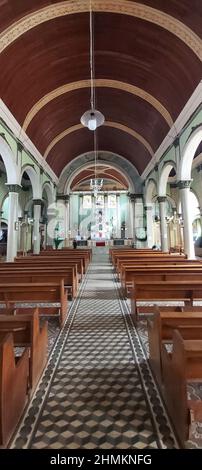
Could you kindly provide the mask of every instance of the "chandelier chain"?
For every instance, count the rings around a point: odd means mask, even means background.
[[[89,130],[93,131],[104,123],[105,119],[104,115],[98,110],[96,110],[96,95],[95,72],[95,13],[93,10],[93,4],[92,0],[89,0],[89,61],[90,83],[90,91],[89,93],[90,109],[88,110],[82,115],[80,120],[83,126],[88,127]]]
[[[94,149],[95,165],[94,171],[95,175],[95,181],[97,177],[97,134],[95,129],[94,134]]]
[[[93,131],[94,155],[94,179],[91,179],[90,183],[90,187],[94,192],[95,198],[103,185],[103,179],[98,179],[97,176],[98,149],[98,139],[96,130],[98,126],[102,125],[104,122],[104,118],[103,114],[99,111],[95,109],[96,104],[95,81],[95,53],[94,30],[94,15],[92,5],[92,0],[89,0],[89,38],[90,48],[89,55],[90,77],[90,104],[91,110],[87,111],[83,114],[81,118],[81,122],[84,126],[89,128],[89,130]]]
[[[95,74],[94,55],[94,32],[93,17],[92,4],[92,0],[90,0],[90,67],[91,87],[91,97],[90,101],[91,105],[91,110],[94,110],[95,108],[95,88],[94,84]]]

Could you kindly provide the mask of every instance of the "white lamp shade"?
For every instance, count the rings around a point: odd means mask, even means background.
[[[92,131],[94,131],[97,127],[97,122],[95,117],[93,116],[89,119],[88,124],[88,129]]]
[[[80,122],[81,120],[81,124],[85,127],[88,127],[89,130],[94,131],[95,129],[103,124],[105,120],[104,116],[100,111],[94,110],[87,110],[82,116]]]

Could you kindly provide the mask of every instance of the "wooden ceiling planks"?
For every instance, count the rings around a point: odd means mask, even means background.
[[[139,87],[145,91],[145,99],[131,95],[125,91],[99,87],[96,92],[97,106],[104,114],[107,120],[119,123],[139,133],[155,151],[162,141],[169,129],[161,114],[148,103],[146,97],[148,92],[163,105],[174,120],[176,119],[201,79],[201,61],[186,44],[173,34],[154,23],[123,14],[99,12],[95,14],[95,66],[96,78],[121,81]],[[89,78],[89,13],[78,13],[53,19],[31,29],[10,44],[0,55],[1,74],[0,79],[0,96],[21,125],[34,104],[46,95],[64,84]],[[42,154],[55,137],[66,129],[79,123],[80,117],[89,106],[89,88],[66,93],[53,100],[37,113],[26,131]],[[140,174],[144,169],[151,156],[143,144],[127,133],[112,127],[98,130],[102,149],[118,153],[134,163]],[[66,164],[78,155],[92,149],[91,141],[92,137],[86,130],[82,129],[71,134],[60,141],[52,148],[47,160],[58,176]],[[201,35],[201,23],[202,7],[201,0],[187,0],[163,2],[159,0],[142,0],[139,4],[149,6],[165,13],[182,22],[197,34]],[[26,15],[51,5],[60,5],[59,1],[38,0],[20,1],[8,0],[0,4],[0,31],[4,31]]]

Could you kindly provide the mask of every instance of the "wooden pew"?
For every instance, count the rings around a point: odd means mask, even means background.
[[[60,283],[63,279],[65,288],[68,292],[71,297],[75,298],[77,294],[78,288],[78,284],[77,279],[72,268],[59,268],[47,267],[47,269],[43,266],[33,266],[21,264],[20,265],[10,266],[2,269],[0,268],[0,283],[7,283],[11,282],[13,283],[24,282],[33,283],[41,282],[45,283],[49,282],[54,283]]]
[[[55,254],[51,256],[47,255],[40,256],[42,255],[35,255],[28,257],[30,258],[25,257],[19,258],[15,258],[18,263],[20,259],[22,261],[27,259],[32,263],[34,259],[34,261],[38,260],[39,261],[43,260],[44,262],[49,261],[53,262],[56,261],[58,266],[59,267],[61,263],[65,263],[68,267],[75,266],[76,266],[77,273],[81,276],[81,280],[82,279],[84,272],[84,263],[82,258],[70,256],[66,257],[67,256],[56,256]]]
[[[181,257],[175,258],[169,257],[167,258],[162,259],[156,258],[151,258],[144,259],[146,258],[136,259],[138,258],[128,260],[124,258],[122,259],[118,259],[117,262],[117,273],[121,278],[122,271],[127,270],[132,270],[133,267],[137,267],[148,266],[152,265],[157,267],[159,265],[178,266],[189,265],[198,266],[202,267],[202,263],[200,261],[196,260],[190,260],[179,258]]]
[[[181,307],[177,307],[174,311],[173,307],[162,308],[154,305],[154,314],[151,318],[147,319],[148,331],[149,355],[149,361],[157,381],[162,388],[162,365],[161,354],[162,344],[171,343],[174,329],[178,329],[183,337],[183,339],[202,339],[202,306],[200,312],[195,310],[193,306],[193,311],[185,310]]]
[[[144,267],[151,266],[158,267],[158,265],[178,266],[182,266],[186,264],[189,265],[198,266],[202,267],[202,264],[196,260],[182,260],[180,257],[179,259],[169,257],[167,258],[147,258],[141,257],[143,258],[136,258],[128,261],[124,259],[123,260],[119,260],[117,261],[116,270],[117,276],[121,278],[123,277],[125,271],[132,271],[133,267],[137,268],[138,267]]]
[[[161,250],[154,250],[150,248],[136,249],[129,247],[125,247],[121,249],[118,247],[109,249],[109,256],[112,263],[113,264],[115,257],[120,256],[118,255],[126,254],[126,256],[132,255],[141,255],[148,254],[154,255],[156,254],[169,255],[186,256],[182,252],[182,250],[177,250],[173,252],[170,250],[166,252]]]
[[[53,257],[46,256],[32,255],[34,256],[26,257],[20,257],[16,258],[15,263],[22,265],[27,265],[25,264],[34,265],[42,265],[47,266],[47,265],[51,266],[51,265],[59,267],[67,267],[71,268],[71,267],[75,268],[75,272],[79,274],[81,278],[82,279],[84,272],[84,265],[85,267],[83,260],[79,258],[71,259],[73,258],[67,258],[52,256]]]
[[[75,249],[72,247],[64,247],[60,250],[57,251],[67,254],[65,253],[78,254],[87,254],[89,261],[89,263],[92,259],[92,248],[77,248],[76,252]]]
[[[24,303],[60,303],[60,308],[56,307],[39,307],[39,313],[50,315],[54,315],[59,313],[59,322],[62,327],[64,323],[67,315],[67,295],[64,286],[64,280],[59,283],[16,283],[0,284],[0,302],[5,303],[8,308],[17,303],[17,302]],[[1,314],[1,308],[0,311]]]
[[[15,315],[0,315],[0,339],[7,333],[11,333],[13,335],[14,347],[30,347],[29,370],[29,385],[33,392],[41,376],[47,361],[48,332],[48,323],[45,321],[40,329],[38,309],[16,309]]]
[[[59,268],[67,269],[67,271],[72,271],[77,278],[78,275],[78,268],[80,272],[79,274],[83,276],[84,271],[82,266],[78,266],[78,265],[77,261],[73,261],[65,260],[64,259],[58,260],[58,258],[47,258],[43,257],[39,258],[26,257],[22,258],[18,258],[15,262],[9,262],[5,263],[4,267],[9,266],[13,267],[22,266],[30,266],[37,267],[37,266],[46,268],[61,269]]]
[[[134,283],[131,292],[131,313],[136,324],[138,317],[138,313],[137,302],[140,301],[149,301],[156,304],[156,301],[184,301],[188,305],[193,305],[193,300],[202,300],[202,281],[150,281],[145,282],[141,281]],[[148,307],[141,308],[141,312],[148,311]]]
[[[179,439],[183,446],[185,442],[189,437],[190,433],[190,428],[194,420],[202,423],[202,400],[198,401],[188,400],[187,393],[187,381],[193,382],[196,381],[202,383],[202,340],[183,340],[183,339],[179,331],[174,330],[172,344],[173,342],[173,348],[172,353],[168,352],[165,345],[162,346],[162,362],[163,378],[166,404],[168,409],[169,414],[172,420]]]
[[[27,259],[31,260],[38,259],[44,259],[53,260],[54,262],[54,258],[57,262],[66,261],[64,260],[68,261],[69,260],[73,262],[77,261],[81,261],[83,265],[84,273],[86,273],[89,263],[89,255],[86,253],[81,255],[76,252],[75,254],[70,253],[64,254],[63,253],[55,255],[52,251],[51,253],[53,254],[35,255],[33,255],[29,257],[24,257],[25,261]],[[16,258],[16,262],[17,261],[22,258]]]
[[[150,279],[158,281],[182,280],[187,280],[191,279],[196,280],[202,280],[202,266],[194,265],[190,264],[178,265],[177,266],[162,264],[164,265],[150,265],[142,267],[135,266],[131,268],[126,267],[122,272],[121,282],[123,293],[126,297],[130,291],[134,283],[143,280],[146,282],[150,280]]]
[[[12,334],[5,334],[4,336],[0,341],[0,445],[5,446],[7,445],[17,425],[27,402],[28,379],[29,373],[29,348],[26,348],[17,363],[15,361],[14,346]]]
[[[118,247],[109,248],[109,258],[113,265],[114,257],[114,255],[118,255],[124,253],[128,254],[132,253],[142,253],[140,254],[149,253],[154,253],[154,249],[153,251],[152,248],[146,248],[138,249],[130,248],[127,246],[121,248],[117,246]],[[158,252],[163,253],[162,250],[158,250]]]
[[[118,260],[124,259],[127,263],[127,260],[137,260],[139,259],[140,261],[144,259],[145,261],[147,260],[149,261],[153,259],[154,260],[158,260],[163,259],[161,260],[172,259],[174,262],[175,258],[177,260],[187,259],[185,255],[178,255],[174,254],[172,255],[168,253],[154,252],[152,253],[146,253],[142,254],[138,253],[138,254],[133,253],[129,253],[125,254],[126,253],[118,254],[114,254],[113,257],[113,264],[116,270],[116,268]]]

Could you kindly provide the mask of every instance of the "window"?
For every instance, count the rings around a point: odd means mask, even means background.
[[[91,195],[84,195],[83,198],[83,208],[86,209],[90,209],[92,206],[92,202]]]
[[[115,194],[112,194],[108,195],[108,208],[116,208],[116,196]]]

